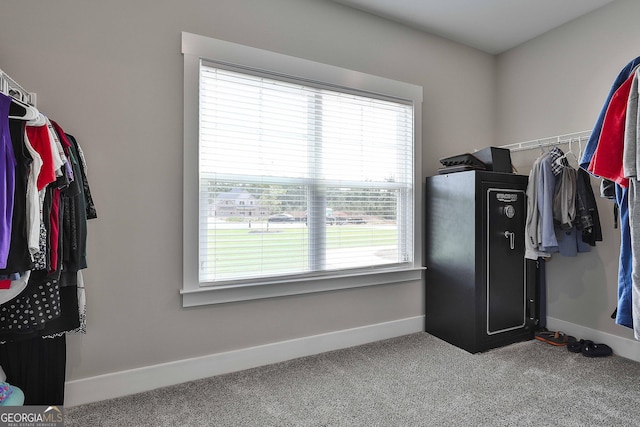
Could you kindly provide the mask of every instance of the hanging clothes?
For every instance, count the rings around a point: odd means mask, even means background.
[[[619,208],[621,241],[618,271],[618,298],[615,324],[633,328],[635,339],[640,339],[640,277],[637,272],[640,266],[636,259],[640,254],[640,249],[634,249],[640,242],[640,238],[634,236],[632,230],[640,230],[640,218],[636,218],[638,193],[636,188],[637,174],[634,165],[636,143],[631,135],[626,133],[634,131],[627,121],[633,119],[634,100],[638,97],[633,93],[637,92],[636,74],[640,61],[639,56],[626,65],[616,77],[598,117],[580,164],[582,168],[595,175],[616,182],[616,202]]]
[[[27,196],[29,169],[33,161],[24,143],[25,121],[9,119],[10,132],[16,163],[14,179],[14,201],[12,217],[11,240],[10,249],[5,269],[0,269],[0,276],[10,276],[14,273],[23,273],[33,268],[33,263],[28,245],[28,233]]]
[[[540,211],[538,207],[538,176],[540,172],[540,156],[534,162],[530,171],[526,193],[527,199],[527,212],[525,226],[525,258],[533,260],[549,257],[549,253],[543,252],[540,248],[541,237],[539,232],[540,224]]]
[[[600,219],[595,197],[590,180],[590,175],[582,169],[577,170],[576,185],[576,226],[581,234],[581,241],[591,246],[595,246],[597,242],[603,239]]]
[[[92,199],[88,203],[84,193],[88,185],[78,151],[79,146],[73,136],[65,134],[61,127],[57,125],[52,127],[59,136],[65,160],[69,167],[68,172],[59,176],[56,180],[42,190],[42,219],[41,250],[38,255],[43,255],[42,262],[34,264],[26,291],[8,303],[0,305],[0,341],[7,341],[19,339],[27,333],[37,332],[39,336],[52,336],[79,328],[81,313],[84,313],[84,307],[80,307],[78,296],[78,272],[87,267],[86,257],[87,211],[92,212],[92,217],[96,217]],[[65,305],[76,310],[64,310]],[[41,146],[56,147],[50,143]]]
[[[527,190],[527,218],[525,226],[525,258],[534,260],[540,257],[549,257],[551,252],[558,252],[558,244],[554,229],[553,208],[553,197],[555,192],[556,174],[561,172],[561,168],[554,163],[563,154],[559,149],[555,148],[549,152],[542,155],[535,161],[530,172]]]
[[[576,171],[568,165],[566,159],[562,159],[563,167],[559,175],[553,199],[553,206],[554,222],[563,230],[569,230],[573,229],[576,212]]]
[[[14,103],[11,97],[0,93],[0,161],[5,164],[0,180],[0,364],[7,374],[8,381],[24,390],[26,405],[63,405],[66,349],[65,335],[74,332],[86,333],[86,303],[84,284],[81,271],[87,267],[86,252],[87,220],[97,217],[87,178],[86,163],[81,147],[73,136],[65,133],[60,125],[43,115],[22,109],[28,122],[16,118],[9,119]]]
[[[555,232],[553,208],[553,199],[555,192],[557,175],[561,174],[561,167],[555,163],[563,154],[556,146],[548,153],[540,158],[540,169],[538,177],[538,208],[540,213],[539,220],[539,229],[540,236],[539,249],[544,252],[550,253],[559,251],[558,242]]]
[[[590,245],[584,241],[582,233],[578,229],[580,225],[577,214],[580,195],[578,192],[578,172],[568,164],[567,158],[562,158],[560,162],[563,167],[558,179],[554,196],[554,205],[553,209],[556,235],[560,254],[566,257],[574,257],[583,252],[590,252]]]
[[[525,259],[549,258],[552,253],[559,253],[563,256],[576,256],[581,252],[589,252],[591,246],[602,239],[598,212],[588,174],[583,174],[570,166],[563,151],[556,147],[540,156],[534,163],[530,172],[527,190],[527,220],[525,228]]]

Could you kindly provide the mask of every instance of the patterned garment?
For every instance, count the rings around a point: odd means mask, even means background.
[[[60,308],[60,291],[58,280],[45,277],[41,279],[32,274],[29,284],[23,293],[16,298],[0,306],[0,331],[5,332],[27,332],[43,328],[46,323],[59,317],[61,313]]]
[[[33,253],[34,267],[35,270],[47,270],[47,234],[45,225],[42,221],[40,224],[40,251],[34,254]]]
[[[562,150],[555,146],[549,153],[551,160],[551,165],[552,171],[555,176],[558,176],[562,174],[563,167],[562,163],[556,161],[563,158],[564,154]]]

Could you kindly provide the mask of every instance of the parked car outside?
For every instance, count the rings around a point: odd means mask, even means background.
[[[294,222],[295,218],[291,215],[282,213],[283,214],[277,214],[273,215],[268,218],[268,222]]]

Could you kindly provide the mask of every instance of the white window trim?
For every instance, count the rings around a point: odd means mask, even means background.
[[[418,238],[421,230],[422,194],[421,162],[422,156],[421,136],[422,122],[422,87],[316,62],[189,33],[182,32],[182,51],[184,58],[184,110],[183,233],[183,284],[181,292],[184,307],[258,299],[403,282],[421,279],[423,269],[420,265],[422,258],[422,239]],[[401,268],[381,270],[376,269],[369,273],[346,274],[342,273],[310,279],[290,279],[274,282],[245,283],[241,285],[221,286],[200,286],[198,278],[198,163],[199,71],[202,58],[287,75],[291,75],[312,81],[320,81],[340,87],[353,87],[364,91],[411,101],[414,108],[414,233],[414,258],[413,265]]]

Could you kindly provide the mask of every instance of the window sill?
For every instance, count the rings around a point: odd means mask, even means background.
[[[313,293],[405,282],[421,279],[424,267],[395,269],[355,274],[327,276],[318,278],[289,280],[272,283],[248,283],[240,285],[203,287],[195,290],[182,290],[183,307],[189,307],[278,297]]]

